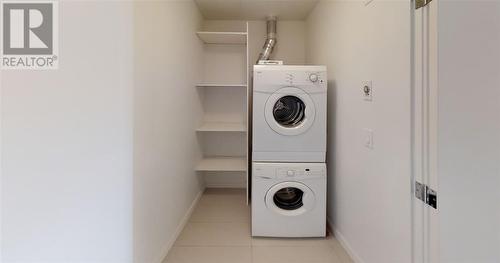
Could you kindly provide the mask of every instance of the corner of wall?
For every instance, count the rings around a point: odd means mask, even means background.
[[[329,230],[331,230],[333,235],[345,250],[354,262],[355,263],[366,263],[361,258],[354,250],[349,243],[342,233],[340,231],[333,223],[331,218],[327,218],[327,226]]]
[[[204,191],[204,187],[196,196],[180,222],[175,230],[175,231],[169,240],[163,247],[163,248],[160,253],[153,262],[154,263],[161,263],[164,261],[172,247],[174,246],[176,239],[181,235],[182,231],[187,224],[202,195]]]

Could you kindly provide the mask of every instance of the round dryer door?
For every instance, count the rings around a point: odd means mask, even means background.
[[[314,122],[315,114],[315,109],[314,104],[309,95],[299,88],[287,87],[279,90],[271,95],[266,103],[265,114],[266,121],[271,128],[276,132],[282,135],[298,135],[304,133],[311,127]]]
[[[310,188],[303,184],[298,182],[283,182],[278,184],[277,184],[270,188],[266,195],[265,200],[267,208],[279,214],[287,216],[297,216],[306,213],[314,208],[315,202],[315,197],[313,192]]]

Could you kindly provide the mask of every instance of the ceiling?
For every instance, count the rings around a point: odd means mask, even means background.
[[[268,16],[276,16],[281,20],[304,20],[312,10],[319,0],[194,0],[198,6],[205,19],[218,20],[264,20]]]

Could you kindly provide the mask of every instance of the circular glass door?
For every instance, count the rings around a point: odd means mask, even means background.
[[[274,194],[273,199],[274,202],[276,206],[282,209],[287,210],[294,210],[299,208],[303,206],[303,200],[302,200],[304,193],[303,191],[297,188],[293,187],[287,187],[279,190]]]
[[[266,121],[271,128],[276,132],[283,135],[298,135],[306,132],[311,127],[314,122],[315,112],[314,104],[309,95],[299,88],[287,87],[279,90],[271,95],[266,103],[265,110],[265,115]]]
[[[281,125],[285,127],[291,128],[296,127],[304,121],[305,117],[305,112],[306,106],[303,101],[299,97],[289,95],[279,98],[274,105],[273,112],[274,119]]]
[[[265,199],[267,208],[281,215],[292,216],[300,215],[312,210],[315,204],[315,198],[314,194],[310,188],[303,184],[298,182],[283,182],[272,186],[267,193]]]

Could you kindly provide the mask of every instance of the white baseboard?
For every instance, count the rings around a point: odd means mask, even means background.
[[[328,226],[333,232],[334,237],[336,238],[349,255],[354,262],[357,263],[365,263],[357,254],[352,248],[349,244],[347,240],[338,229],[332,222],[330,218],[327,218],[327,222]]]
[[[191,204],[189,208],[180,222],[171,238],[164,247],[159,255],[154,262],[155,263],[162,263],[166,257],[168,253],[173,246],[176,240],[177,239],[188,222],[202,195],[203,195],[204,189],[202,189],[197,195]]]

